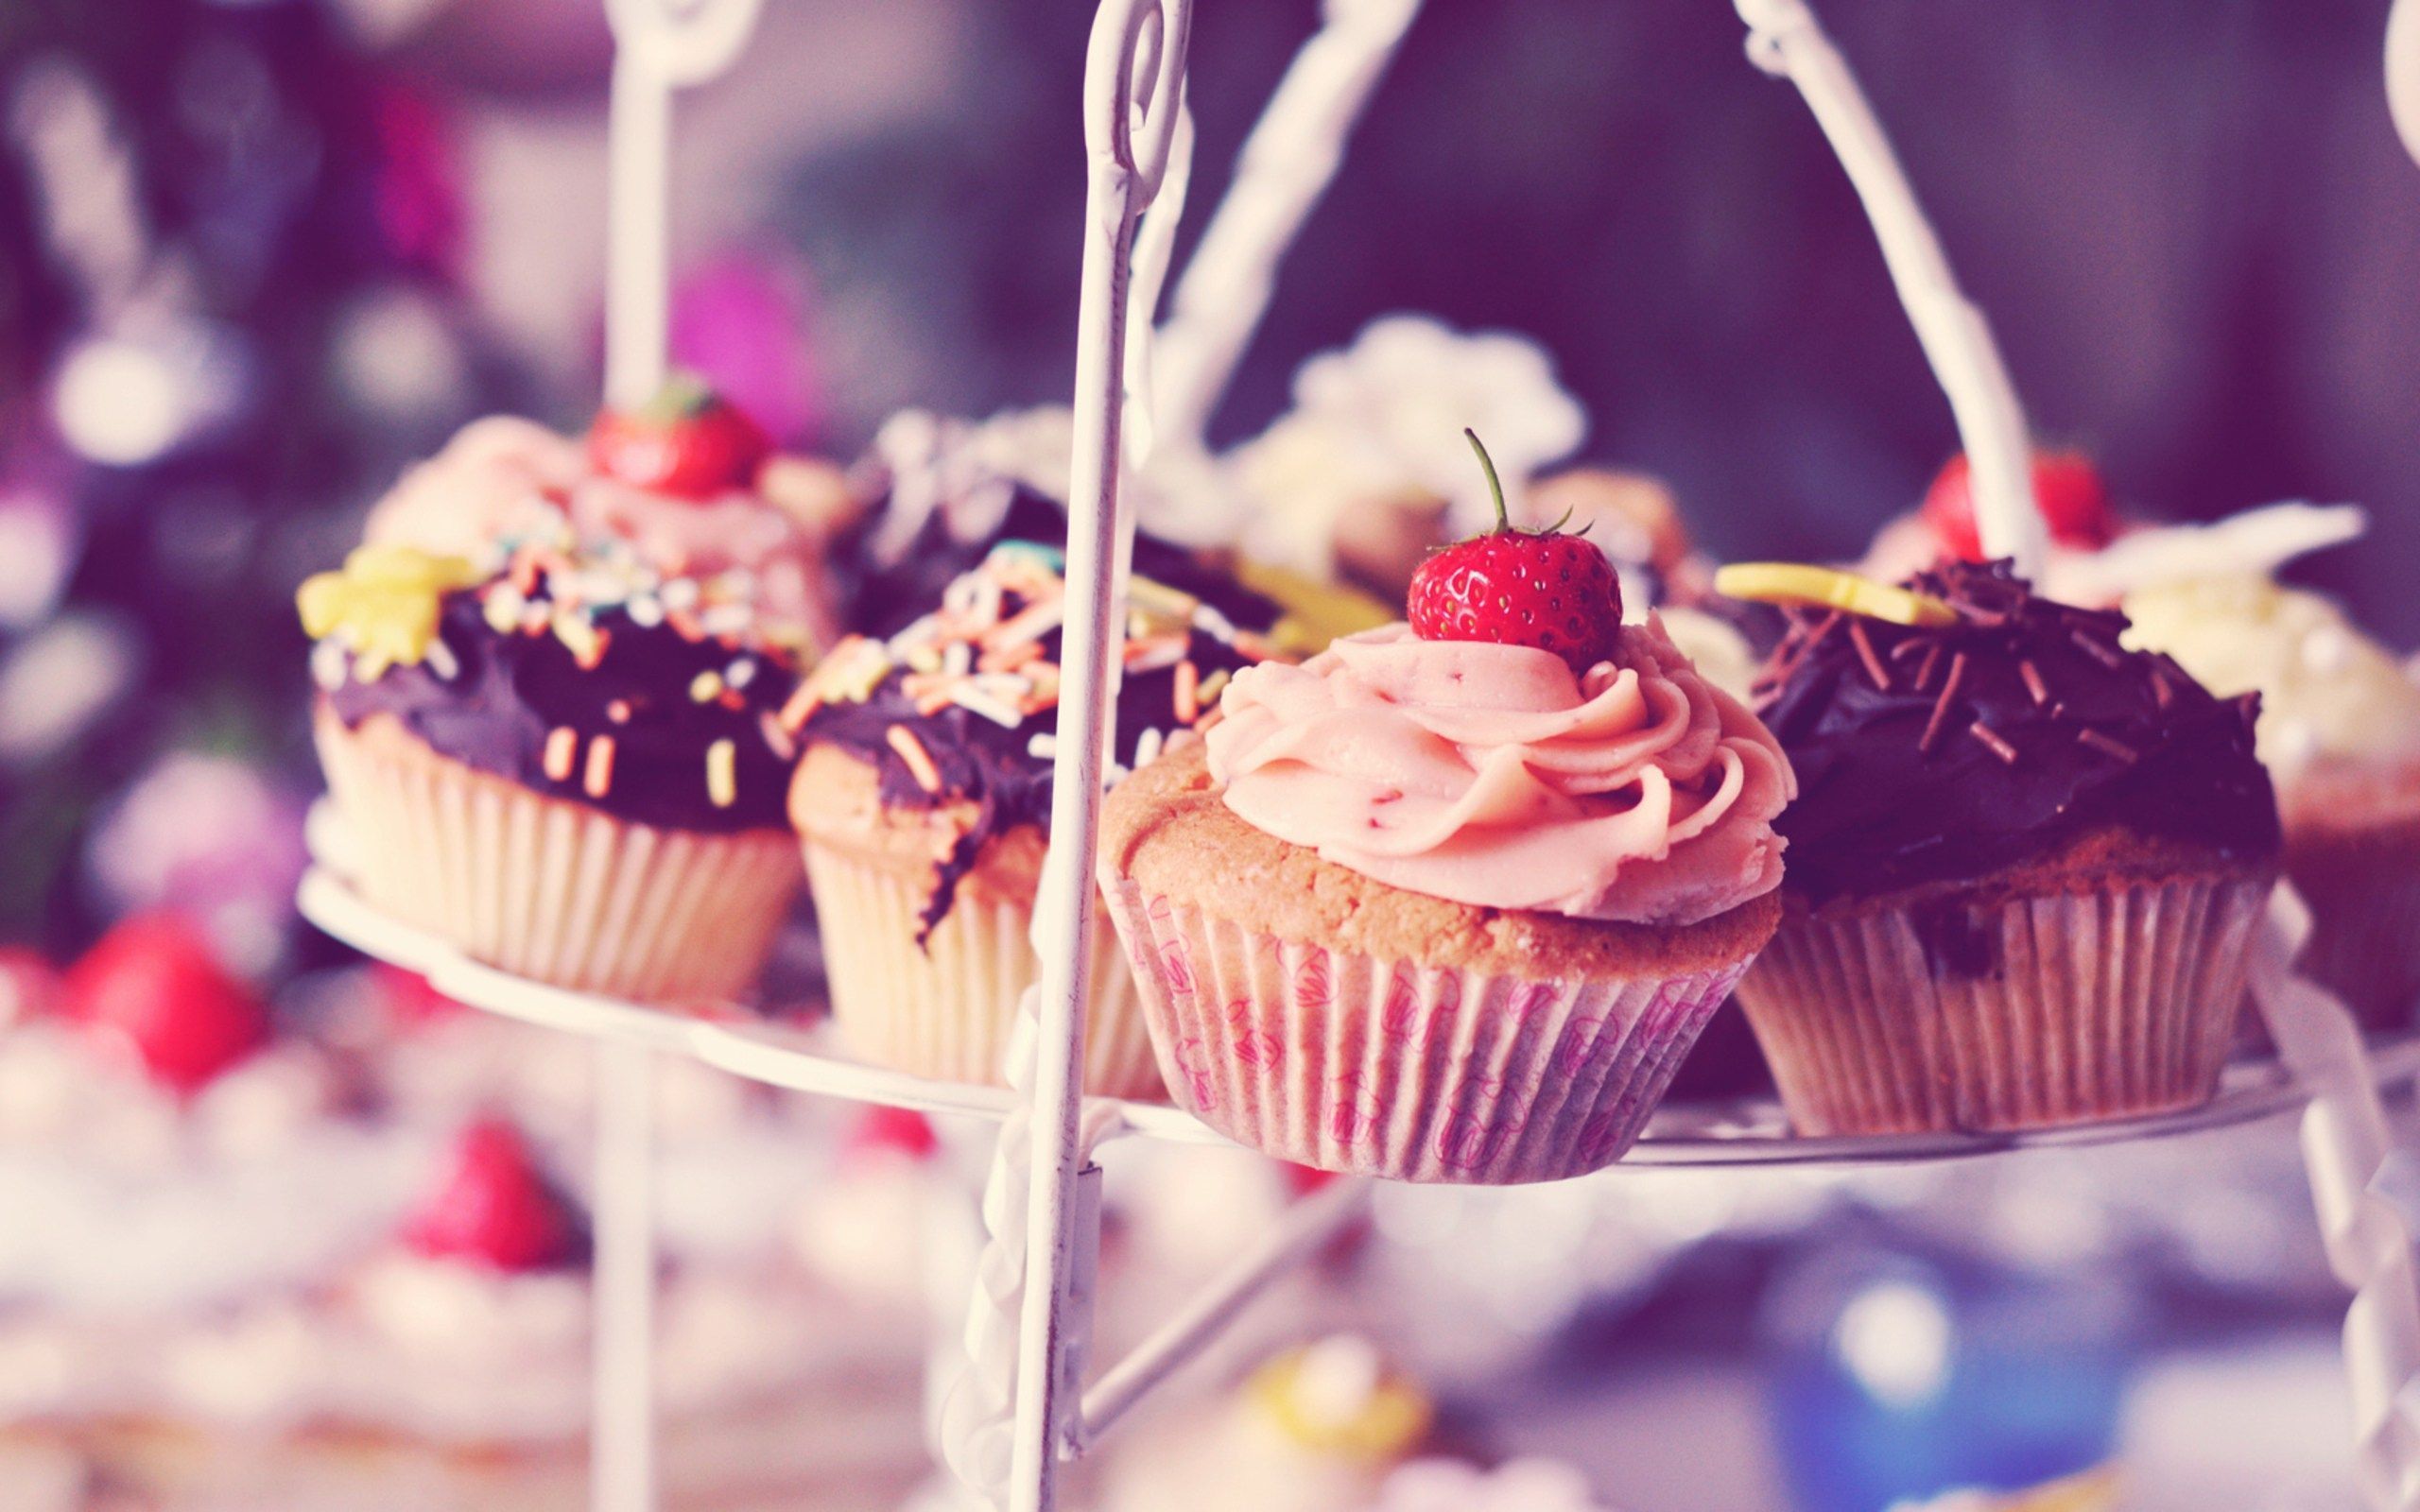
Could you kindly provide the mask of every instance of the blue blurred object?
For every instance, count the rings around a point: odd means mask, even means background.
[[[2121,1280],[2086,1273],[2052,1276],[1978,1260],[1951,1259],[1880,1243],[1827,1250],[1777,1280],[1763,1317],[1768,1396],[1777,1445],[1800,1512],[1876,1512],[1959,1488],[2020,1489],[2084,1470],[2109,1458],[2138,1345],[2129,1290]]]

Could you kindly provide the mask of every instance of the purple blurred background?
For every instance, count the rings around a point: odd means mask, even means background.
[[[201,905],[256,966],[301,950],[284,907],[308,776],[292,583],[338,556],[363,507],[404,463],[477,412],[506,406],[577,425],[594,401],[608,46],[596,7],[573,0],[25,0],[0,10],[0,933],[66,948],[130,904]],[[1836,0],[1825,17],[1875,98],[1968,287],[1991,315],[2040,433],[2096,451],[2121,498],[2151,516],[2204,517],[2287,496],[2368,504],[2374,541],[2308,568],[2397,645],[2420,642],[2420,602],[2401,582],[2420,553],[2411,353],[2420,331],[2420,174],[2392,138],[2378,73],[2384,7],[2249,0]],[[1538,336],[1594,416],[1588,455],[1666,474],[1718,554],[1841,555],[1914,499],[1955,437],[1850,189],[1796,94],[1747,66],[1731,8],[1713,0],[1431,0],[1296,256],[1219,430],[1244,435],[1279,410],[1294,366],[1394,308]],[[749,59],[680,110],[677,345],[794,441],[848,455],[901,404],[978,413],[1067,391],[1081,178],[1076,98],[1088,6],[976,0],[773,0]],[[1195,48],[1196,228],[1272,81],[1315,19],[1312,0],[1201,0]]]

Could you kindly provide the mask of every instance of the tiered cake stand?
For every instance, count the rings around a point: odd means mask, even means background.
[[[649,1348],[655,1263],[649,1194],[652,1057],[683,1055],[744,1077],[811,1093],[987,1120],[998,1125],[962,1354],[936,1397],[936,1444],[972,1506],[1050,1512],[1062,1464],[1090,1449],[1150,1390],[1201,1349],[1262,1290],[1359,1213],[1370,1184],[1338,1181],[1308,1197],[1124,1358],[1085,1382],[1099,1228],[1099,1143],[1116,1137],[1215,1143],[1220,1137],[1169,1106],[1082,1098],[1079,1081],[1100,782],[1131,515],[1118,485],[1150,448],[1201,449],[1205,425],[1264,310],[1279,260],[1340,161],[1343,143],[1416,9],[1416,0],[1333,0],[1248,141],[1234,186],[1152,332],[1191,158],[1184,68],[1192,0],[1100,0],[1083,101],[1090,170],[1074,415],[1064,690],[1058,730],[1051,852],[1035,929],[1046,978],[1023,1002],[1005,1088],[942,1083],[857,1063],[821,1039],[730,1012],[689,1017],[538,985],[491,969],[368,906],[350,886],[341,829],[320,815],[300,906],[323,930],[475,1006],[595,1040],[600,1056],[596,1398],[593,1503],[597,1512],[648,1512],[655,1504]],[[1799,1139],[1770,1105],[1667,1106],[1624,1164],[1723,1168],[1780,1164],[1872,1165],[2182,1136],[2301,1109],[2304,1146],[2330,1264],[2354,1296],[2343,1329],[2361,1492],[2371,1512],[2420,1512],[2420,1275],[2414,1263],[2414,1155],[2392,1145],[2379,1089],[2420,1078],[2420,1039],[2367,1046],[2342,1005],[2289,970],[2306,920],[2282,892],[2256,958],[2253,991],[2279,1055],[2232,1068],[2213,1103],[2183,1114],[2017,1135]],[[2028,499],[2025,423],[1981,314],[1962,296],[1888,143],[1842,60],[1802,0],[1737,0],[1754,63],[1797,84],[1854,181],[1976,468],[1982,536],[1993,552],[2035,560],[2043,533]],[[607,392],[623,404],[652,392],[664,368],[669,121],[673,93],[722,72],[746,44],[759,0],[607,0],[615,33]],[[2389,65],[2400,104],[2420,100],[2420,0],[2401,0],[2402,73]]]

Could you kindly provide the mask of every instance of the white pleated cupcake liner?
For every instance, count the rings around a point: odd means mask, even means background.
[[[1789,915],[1737,990],[1794,1125],[1805,1134],[2002,1131],[2088,1123],[2191,1108],[2210,1099],[2234,1040],[2251,941],[2273,884],[2270,879],[2220,877],[2019,899],[1977,909],[1950,901],[1828,919]]]
[[[2312,932],[2296,962],[2299,970],[2343,999],[2365,1028],[2385,1034],[2411,1030],[2420,1010],[2420,853],[2379,851],[2336,858],[2329,875],[2310,880],[2304,892],[2312,913]],[[2301,887],[2312,864],[2297,856],[2290,873]]]
[[[838,848],[807,840],[804,850],[821,937],[835,1024],[851,1052],[886,1067],[942,1079],[999,1086],[1021,995],[1040,977],[1041,961],[1030,941],[1033,903],[964,885],[923,946],[916,939],[929,885],[898,869],[866,862]],[[1091,967],[1091,1004],[1086,1025],[1085,1087],[1096,1095],[1156,1099],[1163,1091],[1135,985],[1108,923],[1096,919]]]
[[[624,822],[586,806],[537,793],[421,747],[387,750],[323,713],[316,723],[317,744],[337,809],[349,833],[356,887],[372,906],[444,938],[476,961],[553,987],[666,1005],[717,1004],[749,988],[760,973],[800,886],[801,871],[794,838],[779,829],[708,834]]]
[[[1568,1178],[1613,1164],[1632,1146],[1688,1050],[1746,964],[1681,976],[1564,981],[1437,968],[1280,939],[1115,881],[1107,899],[1139,983],[1162,1072],[1175,1101],[1230,1138],[1280,1159],[1325,1170],[1422,1182],[1501,1185]]]

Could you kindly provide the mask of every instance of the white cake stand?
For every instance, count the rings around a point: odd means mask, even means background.
[[[933,1081],[856,1062],[818,1035],[769,1026],[735,1009],[691,1017],[538,985],[491,969],[369,906],[347,883],[342,833],[321,816],[300,906],[321,929],[473,1005],[593,1040],[599,1049],[596,1512],[650,1512],[656,1503],[649,1350],[654,1263],[649,1198],[649,1065],[656,1055],[683,1055],[734,1074],[804,1092],[990,1120],[999,1126],[981,1211],[989,1234],[965,1319],[965,1357],[936,1415],[940,1451],[975,1505],[1051,1512],[1061,1472],[1266,1288],[1361,1211],[1370,1183],[1340,1180],[1310,1195],[1125,1358],[1084,1381],[1099,1234],[1098,1143],[1116,1137],[1216,1143],[1220,1137],[1168,1105],[1082,1098],[1080,1087],[1095,842],[1130,518],[1118,486],[1151,444],[1195,447],[1267,305],[1282,255],[1340,161],[1342,145],[1414,12],[1417,0],[1333,0],[1249,140],[1236,180],[1176,291],[1166,328],[1150,334],[1188,172],[1191,135],[1183,102],[1191,0],[1100,0],[1086,73],[1085,121],[1090,171],[1075,396],[1063,698],[1059,714],[1051,851],[1034,927],[1045,980],[1016,1006],[1021,1028],[1000,1088]],[[2420,1269],[2414,1263],[2413,1157],[2390,1142],[2379,1089],[2420,1079],[2420,1038],[2366,1046],[2342,1005],[2288,969],[2307,921],[2282,894],[2256,958],[2253,988],[2279,1057],[2231,1068],[2212,1103],[2186,1113],[2024,1134],[1798,1139],[1769,1104],[1664,1108],[1625,1166],[1874,1165],[1988,1157],[2012,1150],[2180,1137],[2301,1110],[2304,1145],[2330,1263],[2354,1295],[2343,1328],[2362,1494],[2371,1512],[2420,1512]],[[1976,468],[1979,524],[1992,551],[2036,561],[2044,534],[2029,500],[2026,424],[1982,316],[1962,295],[1872,111],[1804,0],[1737,0],[1754,63],[1798,85],[1857,188]],[[606,0],[615,33],[607,390],[618,404],[643,400],[664,369],[670,98],[721,72],[746,45],[759,0]],[[2397,105],[2419,98],[2420,0],[2399,0]]]

